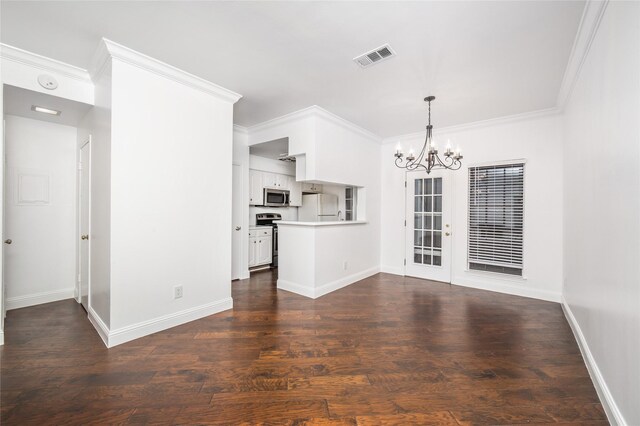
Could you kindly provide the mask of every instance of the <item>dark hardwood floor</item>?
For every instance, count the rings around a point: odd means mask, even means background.
[[[247,280],[233,283],[234,309],[106,350],[78,303],[71,300],[9,311],[5,323],[5,345],[1,350],[1,424],[141,424],[145,423],[212,424],[512,424],[525,423],[608,424],[569,326],[558,304],[385,274],[379,274],[316,300],[277,290],[272,272],[262,272]]]

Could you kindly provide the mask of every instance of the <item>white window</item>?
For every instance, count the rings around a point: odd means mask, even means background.
[[[356,220],[356,187],[345,187],[345,220],[349,221]]]
[[[469,208],[468,263],[469,269],[503,273],[514,275],[522,275],[523,263],[524,174],[524,163],[519,163],[511,164],[480,167],[473,167],[469,169]]]

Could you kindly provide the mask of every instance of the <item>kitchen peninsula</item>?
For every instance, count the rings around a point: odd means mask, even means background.
[[[369,241],[366,234],[371,231],[367,221],[363,220],[350,221],[312,222],[282,221],[278,222],[279,234],[279,251],[280,255],[279,274],[277,285],[278,289],[289,291],[311,298],[316,298],[341,288],[379,272],[378,266],[370,263],[367,253]]]

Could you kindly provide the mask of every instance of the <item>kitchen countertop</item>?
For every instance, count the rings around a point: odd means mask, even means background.
[[[363,220],[353,221],[338,221],[316,222],[312,222],[290,221],[283,221],[281,220],[277,222],[279,227],[280,225],[299,226],[314,227],[329,226],[337,226],[354,225],[365,224],[369,222]]]

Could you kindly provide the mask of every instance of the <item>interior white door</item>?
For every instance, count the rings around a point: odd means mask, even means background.
[[[243,257],[242,240],[243,235],[242,230],[242,226],[244,211],[242,192],[243,185],[242,166],[233,163],[232,190],[232,224],[233,228],[232,233],[232,280],[239,279],[242,274],[242,261]]]
[[[406,275],[437,281],[451,282],[451,200],[450,175],[445,171],[433,171],[428,175],[424,172],[408,172],[406,180],[407,184],[406,195]]]
[[[79,193],[79,232],[80,236],[79,249],[79,275],[80,299],[83,307],[88,311],[89,307],[90,277],[90,208],[91,204],[90,197],[91,191],[90,187],[91,175],[90,161],[91,149],[91,144],[90,139],[80,148],[80,156],[79,179],[80,184]]]

